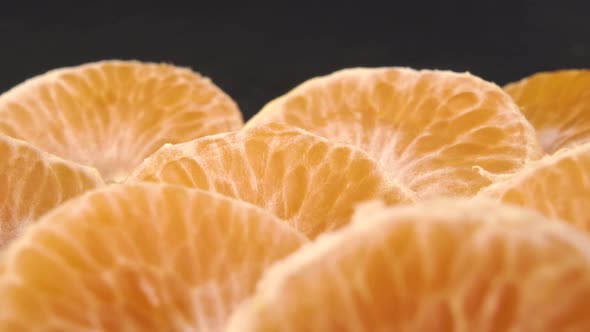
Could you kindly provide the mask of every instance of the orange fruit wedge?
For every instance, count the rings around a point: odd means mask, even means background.
[[[181,144],[165,146],[148,158],[129,176],[128,181],[146,181],[171,183],[218,192],[265,208],[312,238],[325,231],[336,229],[349,221],[355,204],[380,197],[389,204],[413,201],[413,193],[389,180],[378,164],[361,151],[352,146],[335,143],[297,128],[281,124],[270,124],[247,130],[209,136]]]
[[[306,241],[305,237],[265,211],[250,204],[209,192],[177,186],[150,184],[113,185],[87,193],[60,206],[47,214],[6,249],[0,269],[0,331],[221,331],[230,312],[247,296],[253,292],[257,279],[266,267],[297,249]]]
[[[300,127],[332,140],[358,146],[381,163],[391,176],[415,191],[422,197],[441,195],[450,196],[471,196],[492,182],[492,175],[511,174],[525,165],[528,161],[539,158],[542,152],[533,129],[508,95],[499,87],[469,74],[462,74],[446,71],[416,70],[392,67],[388,68],[357,68],[343,70],[305,82],[284,95],[270,102],[246,124],[248,128],[269,122],[283,122]]]
[[[590,331],[590,240],[568,225],[549,221],[536,212],[482,200],[445,199],[386,209],[372,207],[370,211],[359,212],[350,226],[322,237],[269,269],[260,282],[253,298],[244,302],[233,314],[226,332],[348,331]]]
[[[536,74],[505,86],[505,91],[510,94],[520,107],[523,113],[536,129],[541,144],[547,153],[553,153],[564,147],[576,145],[590,141],[590,70],[560,70],[549,72],[544,72]]]
[[[565,221],[590,234],[590,142],[571,148],[564,148],[553,155],[542,159],[504,181],[500,181],[482,191],[480,195],[493,197],[503,202],[535,209],[548,217]]]
[[[143,159],[166,143],[179,143],[206,135],[238,129],[242,124],[242,117],[235,103],[208,79],[188,69],[163,64],[143,63],[135,61],[104,61],[54,70],[26,81],[0,96],[0,133],[27,141],[42,150],[66,159],[94,167],[99,170],[105,180],[112,182],[122,181],[131,169],[139,164]]]
[[[25,142],[0,134],[0,249],[19,234],[29,224],[54,207],[71,198],[79,195],[88,190],[104,185],[103,181],[96,170],[64,160],[39,150]]]

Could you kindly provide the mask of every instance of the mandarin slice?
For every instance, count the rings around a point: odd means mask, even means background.
[[[378,164],[361,151],[352,146],[335,143],[300,129],[282,124],[270,124],[248,130],[209,136],[181,144],[165,146],[151,156],[130,174],[128,181],[148,181],[172,183],[218,192],[266,208],[312,238],[323,232],[338,228],[349,221],[355,204],[376,198],[381,198],[390,204],[413,201],[413,193],[389,180]]]
[[[41,149],[61,157],[97,168],[106,180],[117,182],[123,180],[131,169],[139,164],[143,159],[166,143],[179,143],[206,135],[238,129],[242,124],[242,117],[235,103],[208,79],[187,69],[164,64],[144,63],[133,61],[104,61],[55,70],[28,80],[0,96],[0,132],[29,142]]]
[[[47,214],[7,248],[0,269],[0,331],[77,331],[220,331],[229,314],[243,299],[254,291],[255,283],[266,267],[297,249],[306,242],[305,237],[262,209],[215,193],[165,184],[135,184],[131,185],[114,185],[87,193],[60,206]]]
[[[531,76],[505,86],[505,91],[512,96],[521,109],[523,113],[535,128],[542,146],[547,153],[553,153],[564,147],[576,145],[590,141],[590,70],[560,70],[556,71],[538,73]]]
[[[534,211],[482,200],[446,199],[384,209],[372,207],[371,212],[359,211],[350,227],[324,236],[269,269],[262,278],[253,297],[236,310],[226,330],[231,332],[300,331],[442,331],[484,331],[489,332],[512,331],[590,331],[590,239],[566,224],[550,222]]]
[[[491,183],[489,174],[509,174],[519,169],[530,160],[539,158],[542,152],[533,129],[508,95],[497,86],[469,74],[462,74],[446,71],[416,70],[392,67],[388,68],[358,68],[342,70],[326,76],[312,79],[298,86],[286,94],[270,102],[254,117],[246,123],[246,128],[269,122],[285,122],[305,129],[333,140],[358,146],[374,158],[380,161],[391,175],[423,197],[438,195],[453,196],[470,196]]]
[[[565,148],[554,154],[537,161],[508,179],[498,182],[482,191],[480,195],[495,197],[503,202],[535,209],[548,217],[565,221],[590,234],[590,142],[571,148]]]
[[[103,181],[95,169],[70,162],[41,151],[23,141],[0,134],[0,250],[30,223],[54,207],[71,198],[79,195],[88,190],[104,185]]]

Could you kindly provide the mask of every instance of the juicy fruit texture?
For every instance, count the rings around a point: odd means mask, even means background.
[[[342,70],[326,76],[309,80],[266,105],[246,126],[251,127],[262,123],[279,121],[291,124],[336,141],[352,144],[359,147],[381,162],[391,175],[423,197],[438,195],[453,196],[470,196],[491,183],[490,175],[509,174],[519,169],[531,159],[537,159],[542,153],[533,129],[510,98],[501,88],[468,74],[461,74],[445,71],[416,70],[395,68],[361,68]]]
[[[132,168],[136,166],[146,157],[166,143],[179,143],[206,135],[238,129],[242,124],[242,117],[235,103],[209,80],[187,69],[162,64],[142,63],[134,61],[104,61],[80,66],[55,70],[27,81],[0,96],[0,132],[29,142],[38,148],[66,159],[97,168],[105,180],[118,182],[124,179]]]
[[[390,204],[413,201],[413,193],[389,180],[376,163],[363,152],[351,146],[335,143],[297,128],[279,124],[270,124],[248,130],[210,136],[182,144],[165,146],[147,159],[129,177],[128,181],[147,181],[173,183],[218,192],[266,208],[312,238],[325,231],[335,229],[347,223],[353,211],[354,205],[366,200],[381,198]]]
[[[590,234],[590,142],[570,149],[564,149],[531,165],[514,176],[504,181],[498,182],[482,191],[480,195],[495,197],[503,202],[535,209],[549,217],[562,220],[575,225],[580,229]]]
[[[590,302],[590,242],[566,224],[550,222],[535,212],[481,200],[424,201],[415,205],[359,213],[350,227],[323,237],[272,267],[259,284],[255,296],[243,304],[232,317],[227,332],[268,331],[484,331],[489,332],[512,331],[590,331],[590,317],[587,313]]]
[[[0,249],[19,234],[27,225],[54,207],[71,198],[79,195],[88,190],[105,185],[96,170],[64,160],[38,150],[25,142],[0,134]]]
[[[228,315],[239,302],[251,293],[262,271],[274,261],[288,255],[306,242],[305,237],[264,211],[252,205],[208,192],[176,186],[149,184],[113,185],[72,200],[49,213],[12,244],[4,254],[0,274],[0,331],[217,331],[221,330]]]
[[[564,147],[576,145],[590,141],[590,70],[562,70],[558,71],[538,73],[515,83],[508,84],[505,89],[513,98],[520,107],[523,113],[536,129],[540,141],[546,153],[553,153]]]

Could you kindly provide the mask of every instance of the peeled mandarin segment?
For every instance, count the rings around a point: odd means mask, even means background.
[[[133,61],[105,61],[55,70],[27,81],[0,96],[0,132],[29,142],[41,149],[67,159],[97,168],[107,181],[121,181],[127,176],[129,171],[165,143],[180,143],[202,136],[238,129],[242,124],[242,118],[237,106],[229,97],[209,80],[190,70],[163,64],[144,63]]]
[[[253,292],[257,280],[266,267],[297,249],[306,242],[305,237],[263,210],[249,204],[213,193],[176,186],[152,184],[114,185],[86,194],[55,209],[34,225],[5,252],[0,270],[0,331],[15,331],[14,326],[30,331],[220,331],[233,308]]]
[[[590,240],[567,225],[548,221],[536,212],[482,200],[439,200],[418,203],[414,205],[375,210],[371,213],[358,213],[352,224],[343,230],[326,235],[270,268],[262,278],[253,297],[237,309],[226,330],[231,332],[346,331],[483,331],[491,332],[512,331],[590,331],[590,319],[587,312],[590,303]]]
[[[312,238],[325,231],[335,229],[347,223],[356,204],[366,200],[381,198],[390,204],[413,201],[413,193],[390,181],[377,164],[363,152],[351,146],[334,143],[294,127],[280,124],[270,124],[241,132],[227,133],[206,137],[182,144],[165,146],[151,156],[130,175],[128,181],[151,181],[178,184],[218,192],[266,208]]]
[[[579,145],[590,140],[590,70],[562,70],[558,71],[538,73],[520,81],[509,84],[503,89],[512,96],[526,117],[532,124],[536,130],[544,150],[548,153],[553,153],[564,147]]]
[[[39,150],[25,142],[0,134],[0,249],[16,236],[30,223],[54,207],[71,198],[79,195],[86,191],[104,185],[103,181],[96,170],[61,159]]]
[[[491,186],[482,191],[480,195],[495,197],[503,202],[535,209],[548,217],[562,220],[569,223],[590,234],[590,142],[570,149],[564,149],[531,165],[512,177]]]
[[[495,85],[468,74],[460,74],[446,71],[414,70],[403,68],[358,68],[339,71],[327,76],[312,79],[266,105],[256,116],[246,123],[246,128],[277,121],[292,124],[333,140],[358,146],[383,164],[387,171],[401,183],[407,185],[423,197],[436,195],[457,196],[471,196],[492,182],[493,175],[509,174],[519,169],[530,160],[539,158],[542,152],[533,129],[507,94]]]

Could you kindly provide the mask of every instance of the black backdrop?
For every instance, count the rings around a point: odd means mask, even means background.
[[[392,0],[389,5],[350,5],[343,2],[328,5],[319,1],[286,6],[277,2],[273,5],[234,5],[223,3],[211,4],[195,1],[193,5],[177,5],[164,1],[167,7],[118,5],[98,3],[74,7],[59,6],[51,1],[33,6],[20,5],[0,8],[0,90],[5,90],[27,78],[54,68],[103,59],[135,59],[147,61],[162,61],[192,68],[209,77],[236,100],[247,119],[266,102],[306,79],[346,67],[359,66],[405,66],[468,71],[502,85],[537,71],[590,66],[590,1],[569,2],[565,1],[447,1],[428,3],[405,1],[399,4]]]

